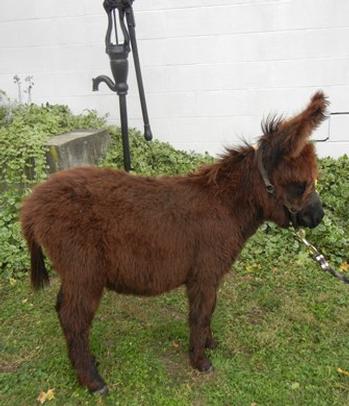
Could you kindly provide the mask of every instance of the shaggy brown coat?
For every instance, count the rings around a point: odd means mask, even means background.
[[[205,354],[205,348],[215,346],[210,326],[211,317],[215,307],[217,287],[224,274],[228,272],[246,241],[266,219],[286,228],[291,218],[283,203],[288,199],[300,210],[306,206],[317,175],[314,147],[307,141],[311,132],[323,120],[327,102],[323,94],[319,91],[302,113],[288,120],[271,120],[263,127],[264,135],[259,139],[258,150],[263,152],[264,165],[276,189],[275,196],[268,194],[256,162],[256,149],[247,145],[237,150],[230,150],[215,163],[186,176],[166,177],[141,177],[110,169],[100,169],[91,167],[72,169],[55,174],[34,189],[23,205],[21,219],[24,235],[28,243],[32,259],[31,279],[34,288],[42,287],[49,279],[43,263],[42,247],[62,281],[56,307],[67,342],[69,355],[80,382],[92,391],[106,391],[105,383],[98,373],[94,359],[89,349],[88,338],[91,323],[105,288],[121,293],[150,296],[161,294],[182,285],[186,285],[189,302],[190,348],[191,365],[201,371],[210,370],[211,364]],[[290,184],[306,184],[302,193],[290,193]]]

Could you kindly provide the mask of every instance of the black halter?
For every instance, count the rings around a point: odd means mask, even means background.
[[[263,180],[266,187],[266,191],[272,196],[274,197],[276,196],[275,192],[275,188],[273,184],[271,182],[266,169],[265,168],[263,162],[263,154],[261,149],[255,148],[256,153],[256,157],[258,169],[261,175]],[[295,209],[292,205],[288,200],[283,201],[283,205],[288,211],[290,215],[291,223],[292,224],[294,228],[298,228],[297,215],[298,211],[300,210]]]

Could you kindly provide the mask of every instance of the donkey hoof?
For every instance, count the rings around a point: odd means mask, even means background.
[[[194,368],[195,368],[201,372],[204,373],[211,373],[214,369],[209,359],[205,358],[200,360],[194,364]]]
[[[104,385],[102,388],[97,390],[93,391],[93,394],[97,396],[106,396],[109,392],[109,390],[107,386],[108,385]]]
[[[205,374],[209,374],[213,372],[214,370],[214,368],[212,364],[210,364],[207,369],[202,369],[199,371]]]
[[[214,368],[212,364],[205,370],[204,371],[200,371],[205,374],[211,374],[214,370]]]

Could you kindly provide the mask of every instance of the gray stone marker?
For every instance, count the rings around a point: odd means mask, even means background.
[[[47,162],[49,167],[48,171],[51,173],[78,166],[96,165],[101,158],[106,154],[107,149],[111,142],[111,138],[107,131],[103,129],[93,129],[89,130],[79,130],[55,136],[50,138],[47,143],[48,148],[47,157]]]

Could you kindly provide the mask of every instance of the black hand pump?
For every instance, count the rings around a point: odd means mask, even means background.
[[[106,51],[110,59],[111,70],[114,78],[115,83],[106,75],[99,76],[93,79],[93,90],[97,91],[100,83],[104,82],[112,91],[116,92],[119,98],[119,102],[124,162],[124,167],[126,171],[131,171],[131,159],[129,146],[127,108],[126,97],[128,90],[127,77],[128,79],[128,57],[131,50],[129,45],[131,44],[139,92],[144,125],[144,136],[147,141],[152,140],[152,133],[149,121],[141,72],[136,38],[135,25],[135,20],[132,6],[133,0],[105,0],[103,5],[108,17],[108,26],[105,39]],[[119,42],[118,36],[116,10],[118,11],[120,28],[123,37],[123,41]],[[113,30],[115,35],[115,43],[112,42],[112,34]]]

